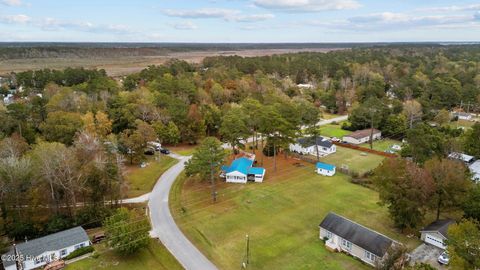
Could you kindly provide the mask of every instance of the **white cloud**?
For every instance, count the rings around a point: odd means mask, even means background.
[[[195,19],[198,18],[224,18],[232,16],[236,14],[240,13],[239,11],[230,9],[207,8],[206,8],[202,8],[204,9],[190,10],[175,10],[169,9],[164,11],[164,15],[165,14],[172,17],[191,18]]]
[[[22,1],[20,0],[1,0],[0,3],[1,3],[8,6],[20,6],[22,5]]]
[[[255,22],[262,21],[274,18],[274,14],[252,14],[246,15],[242,14],[240,10],[229,9],[207,8],[200,9],[195,9],[197,10],[190,9],[174,10],[170,9],[163,11],[164,14],[171,17],[187,18],[192,19],[205,19],[210,18],[223,19],[227,21],[246,22]]]
[[[31,21],[31,19],[29,16],[21,14],[17,14],[19,15],[8,15],[0,16],[0,22],[11,24],[25,24]]]
[[[73,30],[73,31],[105,33],[123,34],[136,33],[127,26],[119,24],[110,24],[104,25],[100,24],[96,24],[86,21],[70,21],[60,20],[53,18],[46,18],[35,20],[29,18],[24,22],[37,27],[45,31]]]
[[[193,23],[189,21],[184,21],[186,22],[182,22],[170,24],[172,27],[178,30],[193,30],[198,28],[198,26]]]
[[[434,12],[452,12],[467,11],[471,11],[480,10],[480,4],[473,4],[469,5],[464,5],[460,6],[456,5],[449,6],[435,7],[418,9],[419,11]]]
[[[316,12],[328,10],[334,10],[355,9],[361,7],[360,3],[355,0],[254,0],[254,4],[259,7],[267,8],[268,9],[281,10],[289,12]]]
[[[254,14],[252,15],[239,15],[234,17],[233,20],[240,22],[253,22],[264,21],[269,19],[273,19],[275,16],[272,14]]]
[[[414,15],[403,13],[382,12],[384,13],[378,13],[352,17],[345,20],[327,21],[318,21],[320,20],[307,21],[305,24],[312,26],[325,28],[330,30],[359,31],[377,31],[400,30],[426,28],[451,28],[449,29],[480,26],[474,15],[452,15],[448,14],[440,15]]]

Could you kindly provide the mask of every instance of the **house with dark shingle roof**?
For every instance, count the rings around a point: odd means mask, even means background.
[[[370,137],[372,133],[372,129],[365,129],[363,130],[359,130],[352,133],[343,137],[343,141],[354,144],[358,145],[359,144],[365,143],[370,141]],[[381,139],[381,131],[377,130],[378,129],[373,129],[373,134],[372,139],[375,140]]]
[[[322,137],[317,137],[316,139],[313,137],[305,137],[303,138],[298,138],[295,143],[290,144],[289,148],[291,152],[299,153],[305,155],[309,154],[312,155],[317,155],[317,151],[316,146],[318,146],[318,151],[320,156],[325,156],[336,152],[336,147],[331,141],[326,139]]]
[[[90,240],[84,229],[81,227],[77,227],[52,234],[39,238],[20,243],[12,246],[8,252],[2,255],[2,260],[5,270],[15,270],[20,269],[27,270],[39,268],[51,262],[64,258],[77,249],[90,245]]]
[[[446,219],[442,220],[437,220],[431,223],[420,231],[421,235],[421,240],[428,244],[433,245],[442,249],[446,249],[446,245],[445,242],[448,238],[448,230],[449,226],[455,223],[455,221],[450,219]]]
[[[325,244],[328,249],[335,251],[342,251],[358,258],[368,264],[375,266],[376,262],[382,260],[391,246],[398,243],[397,242],[384,235],[361,225],[344,217],[331,212],[330,212],[319,225],[320,229],[320,239],[325,240]]]

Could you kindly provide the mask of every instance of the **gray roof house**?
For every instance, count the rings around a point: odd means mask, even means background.
[[[319,155],[324,156],[331,154],[336,152],[336,146],[329,140],[320,136],[315,139],[314,137],[308,137],[298,138],[295,143],[289,145],[290,152],[294,152],[302,154],[307,154],[316,155],[317,148],[314,146],[318,145]]]
[[[446,219],[442,220],[437,220],[431,223],[420,231],[421,235],[421,240],[428,244],[433,245],[442,249],[446,249],[446,245],[444,241],[448,239],[448,230],[449,226],[455,223],[455,221],[450,219]]]
[[[342,251],[346,252],[370,265],[375,266],[376,262],[382,260],[385,256],[389,248],[396,242],[388,237],[337,214],[330,212],[319,225],[320,229],[320,239],[324,239],[327,248],[334,251]]]
[[[90,240],[84,229],[81,227],[76,227],[70,229],[52,234],[46,236],[21,243],[11,247],[9,251],[2,255],[3,266],[7,270],[17,270],[17,264],[21,264],[24,270],[39,268],[53,261],[63,258],[75,250],[90,245]],[[15,260],[13,255],[14,255],[21,260],[15,261]]]
[[[480,183],[480,160],[478,160],[473,163],[469,165],[469,168],[472,174],[472,180],[476,182],[476,183]]]

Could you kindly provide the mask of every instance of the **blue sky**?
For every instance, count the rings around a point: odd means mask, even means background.
[[[480,41],[480,1],[408,0],[202,0],[139,0],[133,1],[115,0],[0,0],[0,41],[113,42],[387,42],[410,41]]]

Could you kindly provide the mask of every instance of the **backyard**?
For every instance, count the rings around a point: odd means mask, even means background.
[[[380,139],[382,140],[377,140],[373,141],[373,149],[375,150],[382,151],[391,150],[391,148],[393,145],[397,145],[401,146],[402,144],[402,142],[397,140],[389,139]],[[361,144],[360,146],[368,148],[370,148],[370,144],[368,143],[363,143],[365,144]]]
[[[337,152],[321,158],[320,159],[321,162],[332,164],[340,168],[344,167],[345,164],[350,171],[360,174],[363,174],[369,171],[374,169],[382,162],[385,157],[348,148],[337,146]]]
[[[323,177],[316,174],[313,165],[279,155],[277,162],[277,171],[274,172],[272,158],[265,158],[264,166],[267,171],[264,183],[238,184],[217,183],[218,201],[212,205],[210,195],[210,186],[204,182],[180,176],[170,194],[172,214],[183,231],[197,247],[221,269],[238,269],[245,258],[245,234],[250,236],[250,269],[372,269],[357,260],[344,254],[330,252],[325,248],[323,243],[318,237],[318,225],[329,211],[333,211],[374,229],[406,244],[411,248],[416,247],[419,242],[413,238],[409,239],[395,230],[387,214],[387,209],[378,205],[378,194],[372,190],[349,182],[349,177],[343,174],[338,174],[333,177]],[[357,157],[366,159],[365,164],[370,164],[373,158]],[[342,155],[353,155],[348,148]],[[375,158],[377,164],[382,160]]]
[[[148,247],[140,250],[139,252],[129,256],[120,255],[111,250],[106,247],[105,243],[95,245],[95,249],[98,254],[98,257],[90,257],[71,264],[66,267],[67,270],[84,270],[107,269],[130,270],[155,269],[158,270],[170,270],[183,269],[179,263],[176,260],[161,243],[155,240],[152,240]]]
[[[148,165],[144,168],[142,168],[138,165],[128,166],[125,170],[125,179],[128,186],[126,193],[128,198],[139,196],[147,193],[151,191],[157,180],[162,174],[172,166],[177,163],[176,159],[163,155],[161,155],[157,161],[155,158],[149,158],[146,162]]]

